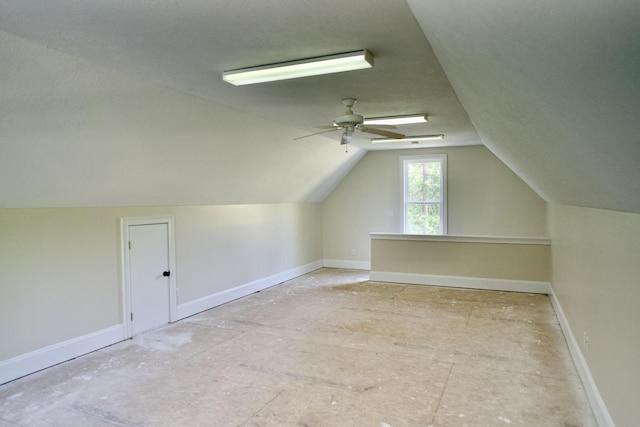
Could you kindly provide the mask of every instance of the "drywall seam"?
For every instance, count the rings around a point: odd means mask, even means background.
[[[554,309],[563,332],[575,366],[583,385],[598,425],[602,427],[614,427],[615,425],[598,390],[597,386],[592,376],[583,354],[572,331],[558,299],[551,286],[549,294]]]
[[[125,339],[124,324],[119,324],[83,336],[77,337],[58,343],[0,362],[0,384],[2,384],[80,356],[110,345]]]
[[[550,293],[550,282],[485,278],[436,275],[404,273],[377,271],[370,271],[370,280],[375,281],[397,283],[451,287],[460,288],[505,291],[544,294]]]

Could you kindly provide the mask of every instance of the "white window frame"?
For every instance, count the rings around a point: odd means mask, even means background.
[[[428,161],[439,161],[442,167],[441,174],[441,197],[438,203],[440,206],[440,227],[439,234],[443,235],[447,233],[447,154],[430,154],[428,155],[422,155],[400,156],[401,207],[402,214],[401,221],[401,231],[407,235],[407,164]]]

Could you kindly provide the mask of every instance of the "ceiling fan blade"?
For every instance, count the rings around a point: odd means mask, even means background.
[[[297,140],[313,136],[325,133],[331,132],[337,130],[339,130],[339,128],[332,126],[332,128],[327,130],[325,130],[318,132],[310,134],[295,138],[292,140]]]
[[[391,138],[401,139],[405,137],[403,136],[405,135],[394,132],[384,130],[376,128],[372,128],[364,126],[359,127],[359,129],[364,132],[374,134]]]

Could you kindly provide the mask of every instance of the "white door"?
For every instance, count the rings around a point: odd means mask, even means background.
[[[170,322],[170,290],[169,231],[167,223],[153,224],[128,225],[128,236],[130,291],[130,311],[131,331],[133,335]]]

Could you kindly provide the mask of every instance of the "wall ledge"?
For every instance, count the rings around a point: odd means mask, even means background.
[[[551,245],[551,241],[549,238],[535,237],[502,236],[460,235],[432,235],[414,234],[390,233],[370,232],[370,240],[392,240],[415,241],[453,242],[466,243],[482,243],[505,244],[536,245]]]

